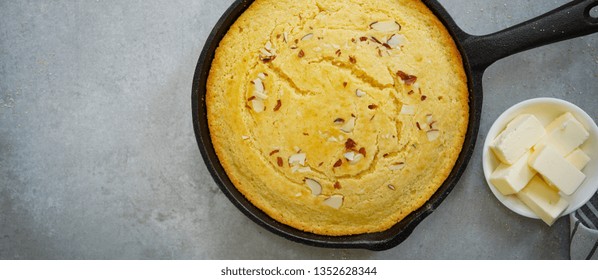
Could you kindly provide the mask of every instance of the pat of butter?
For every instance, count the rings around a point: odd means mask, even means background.
[[[585,179],[586,176],[573,165],[569,162],[554,149],[550,146],[546,146],[536,151],[530,156],[528,164],[543,176],[548,183],[558,188],[563,193],[567,195],[573,194]]]
[[[560,155],[564,156],[570,153],[586,141],[589,137],[589,133],[585,128],[571,113],[567,112],[550,123],[546,128],[546,134],[536,145],[536,149],[539,149],[544,146],[552,146]]]
[[[491,183],[504,195],[508,195],[516,193],[523,189],[537,172],[529,167],[528,162],[531,152],[529,151],[512,165],[502,164],[491,174],[490,179]]]
[[[492,143],[490,147],[501,162],[507,164],[514,164],[519,159],[546,134],[543,126],[537,118],[530,114],[523,114],[518,116],[508,124],[506,128]]]
[[[569,206],[568,202],[561,198],[558,192],[558,190],[546,184],[539,176],[535,176],[524,189],[517,193],[517,197],[547,224],[551,226],[554,222],[565,210]]]
[[[580,149],[577,149],[572,152],[566,157],[566,160],[576,167],[579,171],[583,170],[590,160],[590,157],[586,154]]]

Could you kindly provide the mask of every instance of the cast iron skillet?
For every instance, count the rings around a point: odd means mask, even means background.
[[[206,164],[214,179],[226,196],[246,215],[255,222],[272,232],[291,240],[315,246],[339,248],[363,248],[373,250],[385,250],[393,247],[405,240],[422,220],[436,209],[457,183],[473,153],[480,123],[482,104],[482,77],[486,68],[499,59],[526,50],[559,41],[598,32],[598,17],[589,11],[598,5],[598,0],[576,0],[536,18],[499,32],[483,36],[474,36],[466,33],[459,28],[450,16],[436,0],[423,0],[447,28],[455,41],[461,53],[468,78],[470,111],[469,124],[462,150],[450,175],[434,195],[420,208],[386,231],[375,233],[335,237],[307,233],[280,223],[271,218],[248,201],[235,187],[227,176],[216,155],[211,140],[208,125],[205,100],[207,79],[215,51],[220,41],[234,22],[254,0],[236,0],[220,19],[209,36],[199,59],[195,72],[192,90],[192,108],[194,129],[198,145]]]

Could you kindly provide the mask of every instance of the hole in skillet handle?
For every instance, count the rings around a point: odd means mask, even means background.
[[[588,20],[593,23],[598,23],[598,3],[594,3],[596,4],[589,6],[586,12],[586,15],[585,15]]]

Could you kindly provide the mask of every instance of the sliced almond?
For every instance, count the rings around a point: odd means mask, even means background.
[[[357,154],[355,154],[353,160],[352,159],[349,163],[352,165],[356,164],[361,161],[364,157],[364,155],[359,153]]]
[[[427,114],[426,117],[426,121],[429,125],[433,120],[432,114]]]
[[[321,187],[320,183],[313,179],[307,178],[305,178],[305,182],[306,184],[310,189],[312,193],[312,195],[316,196],[321,194],[322,190],[322,185]]]
[[[274,60],[277,57],[274,55],[265,55],[261,54],[260,53],[259,58],[263,63],[268,63]]]
[[[358,89],[356,90],[356,94],[358,97],[362,97],[366,95],[366,92],[360,89]]]
[[[323,201],[324,204],[335,209],[340,209],[344,201],[344,196],[336,194],[334,195],[333,195]]]
[[[365,147],[361,147],[358,152],[358,153],[363,155],[364,157],[367,156],[366,150]]]
[[[288,33],[287,32],[283,32],[283,38],[285,43],[289,42],[288,41]]]
[[[268,41],[265,45],[265,49],[270,52],[272,51],[272,45],[271,41]]]
[[[307,34],[300,39],[303,41],[304,41],[312,39],[314,35],[313,33],[308,33],[310,34]]]
[[[394,34],[387,40],[387,44],[393,48],[399,47],[400,46],[404,44],[405,38],[403,35],[398,34]]]
[[[278,99],[276,104],[273,110],[273,111],[277,111],[281,108],[282,104],[282,101],[279,99]]]
[[[265,92],[261,92],[255,91],[254,93],[256,97],[263,100],[268,98],[268,95],[265,94]]]
[[[264,103],[262,99],[255,99],[251,101],[252,103],[252,107],[255,112],[259,113],[264,111],[265,107]]]
[[[352,139],[350,138],[349,137],[345,143],[345,149],[348,151],[352,150],[356,147],[357,143]]]
[[[413,85],[416,83],[417,79],[417,77],[413,75],[411,75],[399,70],[398,72],[397,70],[397,76],[407,85]]]
[[[397,162],[395,163],[394,163],[388,167],[391,171],[395,171],[403,169],[405,167],[405,163],[403,162]]]
[[[265,57],[270,57],[274,55],[269,51],[265,49],[261,49],[260,51],[262,56]]]
[[[268,95],[266,95],[264,86],[262,80],[263,79],[257,78],[252,81],[252,82],[254,85],[254,95],[259,98],[263,99],[267,99],[268,97]]]
[[[298,154],[294,154],[289,157],[289,163],[290,165],[294,165],[299,164],[303,166],[305,165],[306,158],[306,154],[304,153],[296,153]]]
[[[243,140],[247,140],[251,137],[244,135],[243,135],[242,138]]]
[[[349,152],[347,152],[342,155],[348,160],[351,161],[353,161],[355,157],[355,152],[351,151]]]
[[[415,113],[415,106],[411,105],[406,105],[406,104],[402,106],[400,114],[403,115],[414,115]]]
[[[259,92],[264,92],[265,89],[263,84],[262,79],[258,78],[257,78],[252,81],[252,82],[254,85],[254,91]]]
[[[330,142],[338,142],[338,139],[332,136],[328,138],[327,141]]]
[[[432,129],[426,132],[427,136],[427,137],[429,141],[433,141],[439,138],[440,134],[440,131],[436,129]]]
[[[355,117],[351,117],[340,129],[342,131],[346,133],[351,133],[353,130],[355,126]]]
[[[394,191],[395,189],[395,187],[391,184],[386,185],[388,186],[388,188]]]
[[[338,118],[334,120],[334,124],[339,125],[343,125],[341,124],[345,123],[345,120],[341,118]]]
[[[378,21],[370,24],[370,28],[381,32],[388,32],[399,31],[401,28],[400,24],[399,24],[395,21]]]

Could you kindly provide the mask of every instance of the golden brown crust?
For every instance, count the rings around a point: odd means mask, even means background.
[[[302,230],[324,235],[346,235],[382,231],[389,228],[422,205],[433,195],[449,174],[461,150],[468,123],[468,99],[467,82],[460,55],[449,34],[423,3],[412,0],[359,1],[355,0],[256,0],[231,28],[217,49],[208,80],[206,101],[210,131],[214,148],[231,181],[248,200],[276,220]]]

